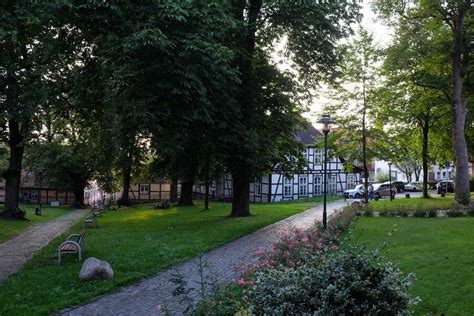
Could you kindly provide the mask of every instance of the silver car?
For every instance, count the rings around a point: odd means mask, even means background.
[[[364,196],[364,185],[362,184],[358,184],[360,185],[356,185],[353,189],[349,189],[344,191],[344,196],[347,198],[360,198]]]

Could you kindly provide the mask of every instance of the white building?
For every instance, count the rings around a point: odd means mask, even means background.
[[[263,175],[250,184],[250,201],[255,202],[274,202],[286,200],[303,199],[323,195],[324,163],[324,151],[315,147],[316,139],[324,136],[310,124],[306,130],[299,131],[295,137],[306,146],[305,154],[308,164],[304,173],[294,175],[287,177],[283,174],[275,172],[268,175]],[[354,172],[346,172],[340,158],[333,157],[328,160],[327,166],[328,194],[335,195],[342,195],[344,190],[355,187],[355,185],[361,183],[361,173],[359,168],[354,167]],[[225,175],[216,181],[210,188],[210,194],[212,198],[227,200],[232,198],[232,179],[230,175]],[[198,195],[204,194],[204,186],[195,186],[194,192]]]

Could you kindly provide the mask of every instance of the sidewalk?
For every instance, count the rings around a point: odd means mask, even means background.
[[[6,280],[12,274],[20,270],[26,262],[30,260],[37,251],[48,245],[51,240],[62,234],[86,214],[89,210],[74,210],[69,214],[47,222],[33,225],[17,236],[0,244],[0,283]]]
[[[139,283],[119,289],[117,292],[100,297],[87,304],[67,309],[60,312],[61,315],[157,315],[157,305],[163,305],[174,315],[182,315],[186,308],[186,304],[180,303],[180,298],[173,297],[172,293],[176,286],[169,280],[177,273],[186,278],[188,288],[199,288],[200,272],[200,258],[194,258],[167,270]],[[201,263],[205,265],[204,272],[205,277],[214,280],[220,285],[224,285],[236,279],[240,276],[239,266],[249,264],[255,261],[254,252],[257,248],[265,248],[278,239],[279,232],[292,227],[298,227],[302,229],[308,229],[317,221],[322,221],[322,206],[318,206],[266,227],[204,254],[201,258]],[[347,202],[339,201],[327,204],[328,216],[336,210],[346,206]],[[199,293],[193,289],[190,295],[196,304],[199,299]]]

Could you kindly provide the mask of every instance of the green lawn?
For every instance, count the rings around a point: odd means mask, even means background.
[[[453,208],[453,194],[450,194],[443,198],[437,195],[427,199],[419,198],[398,198],[391,201],[389,199],[385,199],[377,201],[372,201],[369,205],[369,209],[375,212],[385,211],[394,212],[402,211],[431,210],[444,210]]]
[[[108,261],[114,269],[115,275],[113,280],[105,281],[80,282],[78,276],[81,264],[72,257],[66,259],[60,267],[56,266],[53,258],[56,253],[57,246],[64,240],[65,234],[55,240],[32,259],[23,269],[0,286],[0,315],[47,314],[59,309],[84,302],[91,298],[153,274],[171,265],[190,258],[282,219],[305,210],[319,202],[315,199],[303,201],[267,204],[251,204],[251,211],[254,216],[243,218],[229,218],[230,204],[224,203],[212,203],[210,211],[202,211],[202,204],[192,207],[172,208],[168,210],[153,210],[150,205],[142,205],[118,211],[109,211],[98,219],[98,229],[88,229],[85,236],[86,246],[85,257],[95,257]],[[82,229],[80,222],[70,232],[76,232]]]
[[[395,262],[405,273],[416,272],[416,277],[411,292],[414,296],[418,296],[423,300],[413,311],[418,315],[434,314],[457,315],[471,315],[474,311],[474,218],[469,217],[459,218],[388,218],[358,217],[353,236],[355,242],[365,244],[370,250],[378,247],[386,240],[389,245],[382,251],[382,255],[391,261]]]
[[[60,216],[67,214],[68,210],[64,208],[58,208],[42,207],[42,215],[40,216],[34,215],[34,210],[37,205],[21,205],[22,209],[26,210],[26,216],[27,220],[5,220],[0,218],[0,242],[7,240],[19,234],[25,229],[31,225],[37,223],[45,222]]]

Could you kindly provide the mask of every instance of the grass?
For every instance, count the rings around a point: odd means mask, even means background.
[[[109,211],[98,219],[98,229],[88,229],[85,236],[86,246],[84,257],[96,257],[109,262],[114,269],[115,275],[113,280],[101,281],[80,282],[78,276],[81,264],[72,257],[67,258],[59,268],[53,260],[58,246],[67,234],[56,239],[40,252],[18,273],[9,278],[4,284],[0,285],[0,315],[46,315],[63,308],[85,302],[95,296],[109,292],[117,287],[137,281],[177,263],[196,256],[202,253],[292,215],[301,212],[318,203],[318,199],[311,200],[268,204],[251,204],[251,211],[253,216],[245,218],[229,218],[230,203],[212,203],[210,211],[202,211],[202,204],[191,207],[175,207],[168,210],[155,210],[149,205],[141,205],[118,211]],[[80,222],[70,232],[76,232],[82,229]]]
[[[421,198],[399,198],[392,201],[388,199],[370,202],[369,206],[369,210],[376,212],[386,211],[387,212],[393,212],[404,211],[411,212],[421,210],[425,211],[434,210],[447,210],[453,208],[453,195],[451,194],[443,198],[439,196],[435,196],[427,199]]]
[[[21,205],[21,209],[26,210],[26,216],[27,220],[10,220],[0,219],[0,242],[3,242],[19,234],[28,227],[33,224],[45,222],[66,214],[68,210],[64,208],[60,208],[42,207],[42,215],[40,216],[34,215],[34,210],[37,205]]]
[[[440,315],[464,315],[471,314],[474,309],[474,218],[387,218],[381,217],[375,218],[359,217],[357,221],[353,235],[353,241],[365,245],[370,249],[374,249],[380,246],[385,240],[389,244],[382,250],[382,255],[399,266],[404,273],[416,272],[416,279],[411,290],[412,296],[418,296],[423,300],[414,309],[415,315],[425,315],[429,314]]]

